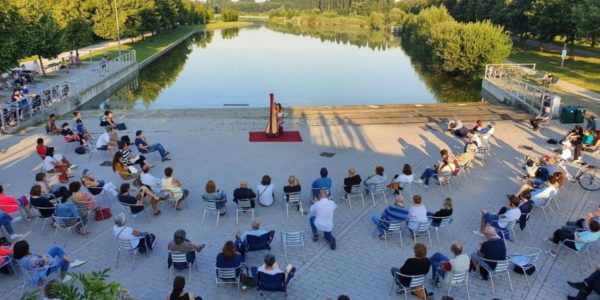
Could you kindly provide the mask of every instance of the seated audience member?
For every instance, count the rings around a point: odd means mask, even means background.
[[[19,239],[23,237],[23,235],[21,234],[15,233],[12,227],[11,223],[13,219],[11,216],[3,211],[0,211],[0,227],[4,226],[4,227],[9,235],[10,239],[14,241]]]
[[[404,198],[400,195],[396,195],[395,202],[391,205],[386,208],[381,214],[373,214],[371,218],[377,227],[379,238],[384,239],[384,231],[388,229],[389,225],[389,222],[403,222],[408,218],[409,212],[405,207]],[[383,223],[381,220],[388,221]]]
[[[396,283],[404,287],[410,286],[411,278],[412,277],[396,276],[396,273],[400,273],[404,275],[414,276],[417,275],[426,275],[428,272],[431,265],[430,261],[427,257],[427,249],[425,245],[421,243],[416,243],[413,248],[414,253],[414,257],[406,259],[402,267],[398,268],[394,267],[391,268],[391,273],[394,278],[396,278]]]
[[[288,179],[288,185],[283,187],[283,191],[286,195],[286,201],[290,200],[289,199],[288,194],[296,193],[300,193],[301,191],[301,186],[299,181],[298,178],[292,175]]]
[[[467,141],[464,148],[464,152],[466,152],[467,146],[470,144],[475,144],[479,149],[482,145],[482,141],[479,134],[473,130],[469,130],[467,134]]]
[[[256,269],[256,274],[252,274],[256,282],[257,280],[257,273],[264,273],[270,275],[274,275],[284,273],[286,278],[286,279],[294,274],[296,269],[290,264],[287,265],[285,271],[281,269],[277,263],[275,262],[276,260],[275,256],[271,254],[266,254],[264,260],[264,264]]]
[[[431,217],[432,221],[432,226],[439,226],[443,218],[449,217],[452,215],[453,211],[452,199],[450,198],[445,198],[443,203],[443,207],[432,215]]]
[[[443,160],[439,162],[440,163],[432,168],[427,168],[420,177],[419,179],[415,180],[415,182],[421,184],[425,184],[425,187],[428,187],[430,178],[438,179],[440,175],[455,175],[458,173],[459,167],[458,163],[454,157],[453,158],[445,148],[439,152]]]
[[[543,112],[539,115],[534,118],[535,119],[530,119],[530,124],[532,125],[533,131],[535,131],[539,130],[539,125],[550,120],[552,116],[551,111],[549,107],[545,108],[544,108]]]
[[[129,183],[123,183],[120,187],[120,193],[118,198],[121,203],[127,204],[130,208],[132,214],[136,214],[142,211],[146,205],[145,201],[146,197],[149,197],[154,216],[157,216],[161,214],[161,212],[158,208],[158,204],[161,198],[156,195],[149,189],[145,186],[141,186],[135,197],[130,194],[131,191]]]
[[[81,191],[81,183],[77,181],[74,181],[69,184],[69,190],[71,193],[71,200],[76,204],[87,213],[88,212],[93,211],[99,208],[96,198],[92,194],[85,192]]]
[[[226,215],[226,206],[227,198],[225,193],[217,189],[216,183],[212,180],[210,180],[206,183],[205,190],[205,194],[202,195],[203,200],[207,202],[215,202],[216,208],[220,210],[220,216]]]
[[[375,188],[377,184],[379,184],[387,182],[388,180],[387,176],[384,173],[384,168],[381,166],[377,166],[375,170],[375,174],[371,175],[372,176],[367,177],[363,183],[366,187],[366,192],[369,193],[370,191],[374,191]]]
[[[502,207],[497,214],[493,214],[484,209],[481,210],[481,217],[480,226],[479,230],[475,230],[472,232],[476,235],[484,236],[484,231],[487,226],[490,225],[496,229],[505,229],[509,224],[509,222],[515,222],[520,219],[521,213],[519,206],[519,199],[515,196],[510,196],[508,203],[508,208]]]
[[[586,213],[585,217],[579,219],[575,221],[570,221],[566,222],[566,226],[571,226],[580,229],[588,229],[589,222],[593,220],[600,223],[600,207],[595,211]]]
[[[47,195],[42,195],[40,186],[36,184],[30,190],[30,202],[34,207],[39,208],[44,208],[39,210],[41,217],[46,218],[51,217],[54,213],[54,204],[49,200],[51,200]]]
[[[409,208],[408,223],[408,228],[413,231],[418,229],[420,223],[424,223],[428,222],[427,210],[425,206],[422,202],[423,200],[420,195],[414,195],[413,200],[414,206]]]
[[[91,138],[91,136],[89,132],[85,126],[83,125],[83,121],[79,118],[78,117],[75,121],[76,125],[76,131],[80,137],[82,137],[84,141],[89,142],[89,141]]]
[[[173,288],[171,292],[167,294],[167,300],[202,300],[202,298],[198,296],[195,297],[193,293],[189,292],[185,292],[185,277],[179,275],[174,278],[173,284]]]
[[[66,139],[64,140],[68,143],[75,142],[80,142],[82,145],[82,140],[81,136],[77,133],[72,131],[68,123],[66,122],[62,124],[61,129],[61,135]]]
[[[596,131],[593,133],[594,139],[594,140],[591,144],[587,145],[583,145],[583,150],[587,152],[594,152],[600,150],[600,131]]]
[[[581,162],[582,157],[581,154],[585,147],[591,147],[594,142],[594,136],[593,131],[589,130],[590,129],[587,129],[583,130],[583,136],[581,137],[581,141],[578,143],[574,143],[574,148],[573,157],[575,162]]]
[[[46,156],[46,152],[47,148],[44,144],[44,139],[42,138],[38,138],[36,141],[36,152],[40,157],[43,161],[44,160]]]
[[[455,157],[458,164],[460,168],[463,168],[476,157],[477,151],[477,145],[474,143],[469,143],[471,144],[467,144],[465,152],[460,154]]]
[[[597,117],[593,114],[588,113],[585,119],[586,119],[587,123],[586,125],[586,129],[590,129],[592,131],[596,131],[597,129],[595,118]]]
[[[118,142],[119,151],[122,155],[121,156],[121,161],[124,165],[131,166],[138,164],[141,168],[145,165],[149,167],[150,168],[153,166],[147,162],[146,158],[142,155],[138,155],[134,157],[132,157],[129,145],[126,141],[122,140]]]
[[[404,185],[412,183],[414,180],[414,176],[412,171],[412,167],[408,164],[404,164],[401,174],[396,174],[391,182],[388,186],[393,189],[395,194],[399,194],[401,190],[403,190]]]
[[[81,177],[81,181],[85,187],[89,190],[91,194],[96,195],[100,194],[103,190],[104,192],[109,193],[117,198],[118,194],[117,188],[114,183],[110,182],[106,182],[102,180],[97,180],[93,175],[90,170],[84,169]]]
[[[520,202],[519,208],[521,215],[518,220],[519,226],[521,230],[525,229],[527,221],[528,221],[528,214],[532,212],[533,207],[533,203],[534,202],[530,201],[531,195],[530,191],[524,191],[519,198]],[[508,195],[509,199],[516,196],[512,195]]]
[[[235,189],[233,193],[233,201],[237,204],[239,199],[250,199],[252,209],[253,208],[255,208],[255,202],[256,194],[249,187],[248,189],[248,184],[246,180],[241,180],[240,183],[239,188]]]
[[[470,258],[468,254],[463,253],[463,247],[457,240],[451,244],[450,250],[454,254],[454,258],[450,259],[442,253],[437,252],[432,256],[429,259],[431,263],[432,279],[436,287],[440,287],[440,277],[446,279],[446,285],[450,284],[453,274],[460,274],[468,271],[470,266]],[[446,273],[450,273],[448,277],[446,277]]]
[[[236,249],[241,252],[240,253],[244,254],[241,245],[246,242],[246,239],[248,235],[257,236],[261,236],[269,232],[260,228],[261,224],[260,220],[256,218],[252,221],[252,230],[248,231],[245,231],[242,233],[239,231],[236,232],[236,241],[235,239]]]
[[[449,121],[448,126],[448,131],[452,134],[458,137],[462,138],[466,137],[466,136],[468,129],[464,127],[464,126],[461,120],[460,120],[455,117],[454,119]]]
[[[175,231],[173,240],[169,242],[168,247],[168,251],[175,252],[186,253],[187,262],[194,264],[196,259],[196,253],[202,251],[206,244],[195,244],[189,241],[186,237],[186,233],[184,229],[179,229]],[[169,253],[168,260],[168,264],[169,268],[172,264],[176,269],[186,269],[188,264],[182,263],[172,262],[171,256]]]
[[[51,187],[47,180],[47,176],[45,172],[40,172],[35,175],[35,180],[37,185],[40,185],[42,192],[43,195],[46,195],[51,198],[61,198],[68,189],[66,187],[62,186],[52,185]]]
[[[485,264],[491,268],[491,269],[495,269],[497,263],[493,262],[486,262],[480,259],[483,258],[490,260],[506,260],[506,245],[503,240],[498,236],[495,228],[491,226],[487,226],[484,230],[485,241],[481,243],[478,251],[471,254],[471,262],[474,267],[470,269],[477,271],[481,275],[482,279],[487,280],[488,278],[488,273],[484,271],[481,271],[480,266],[481,264]]]
[[[137,249],[142,253],[146,252],[146,249],[153,250],[154,243],[155,239],[154,235],[147,232],[143,232],[132,228],[127,226],[127,219],[125,214],[121,213],[114,217],[114,221],[113,232],[116,238],[120,239],[129,240],[132,248]]]
[[[103,115],[101,119],[100,124],[101,127],[110,126],[114,127],[117,125],[114,120],[112,112],[110,110],[106,110]]]
[[[143,165],[145,166],[142,166],[142,173],[140,177],[141,183],[148,188],[154,193],[156,194],[160,193],[160,192],[162,188],[162,179],[158,178],[154,176],[150,173],[150,169],[147,165]]]
[[[63,197],[60,202],[56,203],[54,214],[56,217],[65,218],[77,218],[76,220],[74,219],[67,222],[67,226],[73,224],[81,220],[81,222],[75,229],[76,232],[81,235],[86,235],[90,233],[86,227],[88,221],[87,214],[83,211],[78,210],[77,206],[71,199],[67,197]]]
[[[55,123],[56,122],[56,118],[55,114],[50,114],[47,122],[46,123],[46,133],[52,135],[56,135],[60,134],[60,130],[57,127]]]
[[[310,208],[311,218],[310,216],[309,221],[313,235],[312,239],[316,242],[319,238],[318,231],[323,231],[326,241],[329,242],[331,250],[336,250],[336,238],[332,235],[333,225],[333,220],[334,212],[337,207],[336,203],[328,198],[328,191],[324,188],[322,188],[319,193],[319,198]]]
[[[534,204],[539,206],[544,205],[548,201],[550,197],[556,194],[557,190],[557,179],[552,175],[547,178],[547,183],[536,180],[528,180],[519,190],[515,196],[519,197],[525,191],[531,191],[531,200]]]
[[[162,187],[161,187],[163,191],[169,191],[174,200],[177,201],[177,206],[175,207],[177,210],[181,210],[181,203],[186,200],[190,193],[188,189],[182,189],[181,183],[178,179],[173,177],[173,168],[168,167],[164,169],[164,173],[165,177],[162,180]]]
[[[271,183],[271,177],[265,174],[262,178],[261,183],[257,187],[257,195],[258,193],[257,199],[260,205],[263,206],[268,207],[272,205],[274,201],[274,197],[275,185]]]
[[[22,196],[18,199],[13,196],[6,195],[4,192],[4,189],[2,185],[0,185],[0,210],[12,215],[19,214],[21,207],[25,212],[26,216],[29,221],[32,219],[31,211],[31,206],[26,196]]]
[[[216,260],[216,268],[238,268],[235,274],[239,276],[241,270],[241,266],[244,261],[243,257],[240,253],[236,251],[235,245],[233,241],[227,241],[222,248],[222,252],[217,255]]]
[[[353,186],[359,185],[363,182],[360,176],[356,171],[355,168],[350,168],[348,172],[348,176],[344,180],[344,190],[346,193],[350,193]]]
[[[60,277],[63,282],[68,282],[72,277],[66,274],[69,268],[69,267],[74,268],[83,265],[86,261],[79,260],[67,255],[63,249],[57,246],[51,247],[45,255],[31,253],[29,244],[24,239],[15,243],[13,247],[14,258],[18,261],[20,267],[25,270],[34,271],[34,282],[30,282],[30,284],[34,284],[39,286],[43,285],[45,278],[54,272],[60,272]],[[49,267],[46,269],[40,269],[44,267]]]
[[[140,172],[134,167],[129,167],[121,162],[122,155],[121,151],[114,154],[112,165],[113,171],[119,174],[121,178],[126,180],[133,179],[135,185],[141,184],[140,176]]]
[[[170,160],[169,156],[169,152],[165,150],[163,146],[159,143],[154,144],[150,145],[149,144],[143,133],[143,131],[139,130],[136,133],[135,145],[141,153],[148,153],[156,151],[158,151],[161,157],[162,161],[165,161]]]
[[[563,242],[565,246],[578,251],[582,249],[586,243],[591,243],[597,241],[600,237],[600,223],[592,219],[588,223],[588,229],[583,231],[576,231],[575,228],[568,226],[563,227],[555,231],[549,239],[552,243],[552,247],[549,255],[556,256],[558,249],[559,243]]]
[[[59,180],[62,184],[68,182],[68,178],[70,177],[70,169],[76,165],[71,166],[69,162],[65,160],[61,154],[55,154],[54,147],[48,147],[46,150],[46,156],[43,162],[45,169],[47,173],[59,173]]]
[[[98,138],[96,142],[96,149],[101,150],[111,150],[111,152],[115,152],[113,150],[116,145],[116,141],[112,141],[111,137],[115,131],[113,127],[111,126],[107,126],[106,128],[106,132],[102,133]]]
[[[327,177],[328,175],[328,170],[324,167],[320,169],[320,178],[314,180],[311,187],[312,187],[312,196],[313,200],[316,200],[319,196],[320,190],[324,188],[328,191],[328,197],[330,194],[330,190],[332,185],[332,181],[331,178]]]
[[[578,292],[577,296],[567,296],[567,300],[585,300],[595,290],[596,294],[600,294],[600,264],[596,264],[594,272],[591,275],[580,282],[575,282],[567,281],[568,285],[573,288],[579,291]]]
[[[555,149],[554,152],[554,156],[558,159],[559,163],[561,161],[567,161],[571,160],[572,156],[572,152],[570,148],[572,145],[572,143],[568,141],[563,141],[561,144],[561,149]]]

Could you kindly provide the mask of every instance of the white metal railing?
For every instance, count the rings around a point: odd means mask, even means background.
[[[536,64],[487,64],[485,71],[485,79],[502,78],[509,77],[518,78],[522,78],[528,75],[536,74]]]
[[[90,70],[77,75],[77,79],[62,82],[53,85],[45,89],[32,91],[23,98],[17,101],[13,102],[10,98],[0,102],[0,121],[2,132],[13,132],[19,129],[24,124],[29,125],[37,116],[46,116],[46,111],[61,103],[63,103],[71,98],[84,95],[83,99],[90,99],[104,91],[96,86],[101,82],[106,81],[102,86],[109,86],[120,80],[122,76],[114,76],[119,72],[124,70],[135,64],[137,67],[136,55],[135,51],[129,51],[114,59],[109,60],[104,69],[100,62]]]

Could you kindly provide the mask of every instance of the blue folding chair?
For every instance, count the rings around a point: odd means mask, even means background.
[[[283,292],[287,298],[287,288],[291,280],[294,276],[296,268],[293,268],[287,276],[283,273],[279,273],[273,275],[261,272],[258,272],[258,267],[252,267],[251,270],[253,278],[256,284],[257,289],[261,296],[263,296],[265,292]]]
[[[265,250],[271,251],[271,244],[275,234],[273,230],[260,236],[251,235],[247,235],[244,244],[245,252]]]

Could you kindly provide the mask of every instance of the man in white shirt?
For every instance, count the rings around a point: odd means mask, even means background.
[[[151,190],[154,193],[158,195],[161,191],[162,185],[162,179],[155,177],[149,172],[150,168],[146,165],[145,164],[142,168],[142,173],[140,178],[143,185],[148,186]]]
[[[470,263],[470,259],[469,255],[463,253],[463,247],[457,240],[451,244],[450,249],[456,257],[450,259],[440,252],[436,252],[430,259],[432,272],[432,279],[434,282],[436,287],[440,287],[440,282],[439,277],[446,278],[446,284],[449,284],[454,274],[458,274],[466,272],[469,270]]]
[[[113,130],[112,126],[107,126],[106,128],[106,132],[102,133],[98,138],[98,139],[96,143],[96,149],[101,150],[108,150],[111,139],[110,138],[110,134],[111,134]]]
[[[328,199],[328,193],[327,189],[323,188],[319,192],[319,200],[314,203],[310,208],[311,215],[310,220],[310,224],[313,234],[313,241],[317,241],[319,238],[318,231],[323,231],[325,239],[330,243],[330,248],[335,251],[336,245],[336,241],[332,234],[333,226],[333,222],[334,210],[338,207],[334,201]]]
[[[498,214],[492,214],[488,212],[485,209],[481,210],[481,215],[480,230],[474,230],[473,233],[477,235],[484,236],[484,231],[487,225],[488,224],[501,231],[502,231],[508,226],[509,222],[513,222],[518,220],[521,216],[521,212],[519,208],[519,198],[513,195],[512,194],[509,198],[508,208],[503,207]]]
[[[534,203],[534,204],[538,206],[545,205],[549,198],[555,195],[557,191],[554,185],[556,181],[552,175],[551,177],[549,177],[548,185],[542,189],[534,190],[532,192],[531,199]],[[552,182],[549,182],[551,178]]]

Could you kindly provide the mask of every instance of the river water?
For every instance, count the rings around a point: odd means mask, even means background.
[[[467,82],[429,73],[418,63],[405,53],[398,38],[385,33],[360,30],[325,30],[259,23],[249,27],[219,30],[198,34],[187,40],[149,66],[140,71],[139,77],[109,98],[112,107],[124,109],[209,108],[231,106],[268,107],[268,93],[274,93],[277,100],[287,106],[413,103],[466,102],[480,100],[480,85],[476,82]]]

